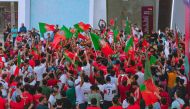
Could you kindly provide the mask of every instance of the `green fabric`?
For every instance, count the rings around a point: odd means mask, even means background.
[[[40,21],[39,25],[39,29],[41,34],[45,34],[43,33],[47,32],[46,27],[45,29],[46,24],[45,23],[41,23]]]
[[[20,68],[21,63],[21,59],[20,52],[18,52],[17,63]]]
[[[151,78],[152,76],[150,66],[150,62],[148,58],[147,53],[146,56],[145,67],[144,80],[147,80]]]
[[[188,57],[186,56],[185,55],[184,62],[185,66],[184,64],[185,69],[185,73],[189,81],[189,66]]]
[[[71,62],[70,56],[69,58],[67,54],[67,53],[62,54],[64,55],[65,59],[69,62]]]
[[[157,59],[156,57],[152,55],[150,58],[150,65],[152,65],[156,63]]]
[[[44,94],[48,99],[49,97],[51,93],[51,92],[50,88],[46,86],[42,86],[42,94]]]
[[[117,37],[119,33],[119,30],[115,29],[114,32],[114,43],[118,42],[117,41]]]
[[[129,50],[133,45],[133,38],[131,37],[126,43],[125,50],[123,51],[128,52]]]
[[[140,91],[145,91],[146,90],[146,86],[143,84],[141,84],[140,87]]]
[[[100,43],[99,42],[101,38],[95,34],[94,33],[90,33],[92,42],[94,46],[95,51],[96,50],[100,50],[101,48]]]
[[[126,27],[125,30],[128,35],[132,34],[131,33],[131,27],[129,21],[127,19],[126,23]]]
[[[63,32],[64,30],[64,34],[66,38],[67,39],[73,38],[72,37],[73,35],[68,28],[63,25],[61,29]]]
[[[78,32],[83,32],[83,28],[82,30],[79,26],[79,24],[75,24],[74,27]]]
[[[76,101],[75,91],[75,87],[71,87],[73,88],[69,88],[66,92],[66,95],[69,100],[72,104],[73,105],[75,105]]]

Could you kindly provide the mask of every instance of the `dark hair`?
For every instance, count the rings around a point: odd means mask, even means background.
[[[130,97],[127,98],[128,103],[131,105],[135,104],[134,103],[134,98],[130,96]]]
[[[45,80],[42,81],[43,85],[47,85],[47,80],[43,79]]]
[[[166,105],[167,101],[168,100],[164,97],[161,98],[161,103],[164,105]]]
[[[119,99],[117,96],[114,96],[112,100],[113,103],[117,105],[120,105],[119,102],[118,98]]]
[[[66,97],[66,93],[63,89],[61,92],[61,96],[64,97]]]
[[[89,82],[89,79],[87,75],[85,75],[84,78],[84,82]]]
[[[92,98],[91,101],[91,105],[96,106],[97,104],[97,99],[96,98]]]
[[[107,82],[110,82],[111,80],[110,76],[107,76],[106,79]]]
[[[2,74],[2,79],[5,79],[7,76],[7,74]]]
[[[20,95],[17,95],[16,97],[16,101],[17,103],[21,101],[21,99]]]
[[[39,102],[42,102],[44,98],[42,95],[39,99]]]
[[[37,88],[37,92],[42,93],[42,89],[43,88],[39,87]]]

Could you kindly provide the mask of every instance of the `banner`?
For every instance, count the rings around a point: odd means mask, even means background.
[[[143,6],[141,11],[142,17],[141,15],[142,19],[142,30],[144,34],[151,34],[153,30],[153,6]]]

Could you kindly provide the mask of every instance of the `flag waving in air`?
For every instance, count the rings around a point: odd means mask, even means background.
[[[54,31],[55,29],[55,25],[45,24],[47,23],[41,23],[40,21],[39,25],[40,33],[43,34],[49,31]]]

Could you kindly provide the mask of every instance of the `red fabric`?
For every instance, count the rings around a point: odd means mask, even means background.
[[[140,109],[140,106],[137,104],[133,104],[135,105],[130,105],[126,108],[129,109]]]
[[[168,92],[164,91],[162,91],[161,93],[160,91],[160,95],[162,98],[165,97],[167,101],[168,106],[171,102],[171,100],[169,95]]]
[[[69,51],[66,51],[65,54],[71,59],[73,59],[75,56],[75,54]]]
[[[2,61],[0,61],[0,68],[4,68],[4,62]]]
[[[78,38],[80,38],[84,40],[88,39],[87,38],[87,37],[79,33],[78,36]]]
[[[22,94],[24,101],[25,104],[29,104],[33,103],[33,97],[30,93],[25,91],[25,92],[22,93]]]
[[[29,65],[34,68],[35,66],[35,61],[31,59],[30,61],[29,59]]]
[[[45,25],[46,31],[54,31],[55,29],[55,27],[56,26],[47,24]]]
[[[88,30],[91,26],[89,25],[91,24],[86,24],[82,22],[81,22],[78,24],[80,28],[84,31]]]
[[[110,19],[110,25],[113,26],[115,25],[115,23],[114,19]]]
[[[129,91],[131,86],[130,85],[124,86],[125,85],[120,85],[118,86],[120,97],[121,95],[121,101],[122,103],[124,99],[125,101],[126,97],[126,92]]]
[[[122,74],[118,76],[118,84],[122,85],[123,80],[124,81],[127,81],[128,79],[127,75],[125,74],[122,75]]]
[[[168,109],[169,106],[167,105],[161,105],[161,109]]]
[[[149,79],[144,81],[144,83],[147,89],[152,92],[154,93],[155,92],[159,93],[159,89],[157,88],[153,82],[152,78]]]
[[[11,109],[24,109],[24,100],[22,100],[18,103],[13,101],[10,102],[10,105]]]
[[[133,67],[130,67],[125,69],[126,73],[130,73],[135,74],[136,73],[136,69],[133,65]]]
[[[33,95],[35,107],[39,104],[39,101],[40,97],[45,96],[42,94],[37,94]]]
[[[21,36],[17,36],[19,37],[16,37],[16,41],[21,42],[22,41],[22,37]]]
[[[108,57],[108,56],[113,54],[114,52],[108,44],[108,43],[105,42],[102,46],[101,51],[103,52],[106,57]]]
[[[154,94],[154,93],[147,91],[142,91],[141,94],[143,99],[144,99],[146,106],[148,106],[154,104],[156,101],[157,103],[157,98]]]
[[[5,109],[6,100],[1,97],[0,98],[0,109]]]
[[[123,109],[122,106],[113,106],[108,109]]]
[[[16,67],[16,68],[14,72],[14,76],[18,76],[20,68],[17,66]]]
[[[87,109],[102,109],[100,107],[96,107],[91,106],[87,107]]]
[[[58,85],[56,84],[60,81],[56,79],[51,79],[47,81],[47,86],[53,86]]]

